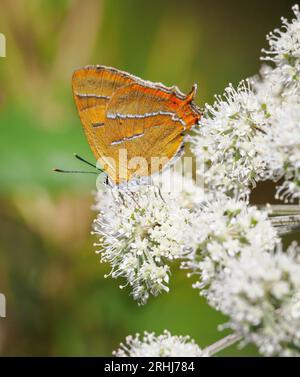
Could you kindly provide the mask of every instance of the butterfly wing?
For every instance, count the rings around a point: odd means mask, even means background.
[[[124,72],[121,72],[116,69],[98,65],[99,66],[87,66],[75,71],[72,78],[72,86],[74,99],[77,107],[82,124],[91,148],[97,160],[98,159],[106,145],[105,138],[103,139],[96,138],[93,129],[98,127],[102,127],[105,123],[105,118],[106,106],[114,92],[119,88],[134,82],[134,77]]]
[[[102,66],[93,66],[76,70],[73,76],[73,92],[76,104],[88,141],[95,156],[113,181],[118,184],[131,178],[151,175],[162,169],[181,150],[183,139],[183,133],[200,119],[200,111],[192,102],[195,92],[195,88],[187,97],[179,92],[177,88],[168,88],[160,84],[155,84],[140,79],[124,72]]]
[[[115,92],[107,105],[106,118],[106,124],[108,128],[109,139],[106,141],[110,144],[113,154],[117,159],[117,154],[121,148],[127,151],[126,159],[134,162],[126,168],[126,161],[118,161],[117,171],[121,174],[117,177],[116,181],[128,180],[136,176],[147,176],[156,173],[164,168],[179,152],[182,148],[183,136],[183,132],[191,127],[197,121],[199,114],[193,113],[191,109],[190,99],[187,95],[180,99],[175,89],[173,90],[155,84],[133,83],[120,88]],[[135,161],[137,166],[133,166]]]

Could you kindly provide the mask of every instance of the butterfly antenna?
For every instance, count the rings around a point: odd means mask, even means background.
[[[98,173],[97,172],[85,171],[69,170],[67,170],[55,168],[53,170],[54,172],[65,173],[74,173],[89,174],[93,174],[98,175]]]
[[[110,186],[110,182],[109,181],[108,176],[104,171],[104,170],[99,168],[94,164],[88,161],[76,153],[73,155],[79,160],[94,168],[102,173],[105,173],[106,177],[104,183],[105,185]],[[56,168],[53,169],[54,172],[63,173],[71,173],[88,174],[92,174],[96,175],[100,174],[98,172],[88,171],[71,170],[67,170]]]
[[[74,153],[75,158],[76,158],[81,161],[87,164],[88,165],[93,167],[102,172],[104,172],[104,170],[99,168],[94,164],[88,161],[82,157],[77,154],[78,153]]]

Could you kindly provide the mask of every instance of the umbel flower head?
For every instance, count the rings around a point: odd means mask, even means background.
[[[291,117],[285,123],[281,123],[280,133],[276,134],[273,129],[280,120],[286,104],[292,102],[299,107],[300,103],[300,20],[299,5],[294,5],[293,10],[296,17],[290,22],[282,18],[283,23],[282,28],[276,30],[268,35],[269,50],[263,50],[265,55],[262,59],[274,62],[274,67],[264,66],[259,77],[255,77],[248,81],[242,81],[236,90],[230,84],[223,96],[217,96],[213,106],[206,105],[204,115],[200,122],[200,126],[195,137],[192,142],[193,150],[198,160],[198,165],[205,168],[204,176],[205,182],[210,190],[220,190],[229,194],[247,195],[256,182],[268,179],[276,181],[284,175],[287,182],[281,189],[279,195],[286,192],[293,198],[298,196],[294,196],[295,172],[297,166],[290,164],[299,161],[298,155],[294,155],[289,161],[288,169],[282,156],[282,152],[273,146],[280,143],[280,135],[290,133]],[[299,140],[300,135],[295,133],[296,125],[293,125],[293,135]],[[277,136],[279,140],[273,139]]]
[[[296,17],[290,22],[283,18],[283,24],[281,29],[277,29],[268,35],[269,47],[269,51],[263,50],[266,54],[262,59],[275,63],[275,67],[264,67],[259,77],[253,79],[253,84],[257,96],[262,102],[265,98],[269,110],[272,125],[268,131],[268,143],[269,147],[267,153],[277,163],[269,165],[273,172],[269,175],[275,180],[279,178],[283,178],[283,183],[279,185],[276,196],[286,201],[299,200],[300,196],[300,175],[299,171],[300,163],[300,157],[299,153],[300,147],[300,114],[299,110],[300,106],[300,20],[299,5],[294,5],[293,10]]]
[[[209,303],[220,311],[229,316],[230,320],[227,326],[243,336],[244,342],[252,342],[258,346],[260,353],[269,356],[275,355],[284,356],[300,356],[300,248],[295,244],[291,244],[287,251],[283,252],[280,245],[272,253],[261,249],[248,248],[237,258],[232,258],[227,261],[226,268],[221,271],[216,279],[212,282],[207,295]]]
[[[153,333],[145,332],[141,338],[139,334],[133,336],[127,336],[125,344],[121,343],[119,349],[113,352],[113,355],[120,357],[199,357],[206,356],[205,354],[195,342],[188,336],[173,336],[166,329],[163,334],[158,336]]]
[[[199,279],[193,286],[200,289],[208,286],[216,277],[221,270],[227,265],[228,260],[238,258],[246,249],[261,250],[273,250],[278,240],[277,234],[275,229],[268,218],[268,213],[249,206],[243,201],[237,201],[222,195],[203,204],[201,209],[198,213],[198,242],[197,247],[194,252],[188,255],[188,260],[182,263],[182,267],[191,270],[193,275],[198,275]],[[202,290],[201,294],[205,295],[207,290]]]
[[[170,271],[169,262],[182,257],[188,252],[192,243],[194,217],[189,210],[181,207],[166,193],[162,194],[156,186],[143,185],[137,187],[135,191],[130,191],[119,189],[110,190],[106,191],[97,207],[99,209],[103,206],[95,222],[95,234],[100,235],[99,251],[102,262],[107,262],[111,264],[111,271],[109,275],[113,278],[123,277],[131,288],[133,297],[144,305],[151,294],[155,296],[160,293],[169,291],[168,285]]]
[[[299,90],[300,88],[300,20],[299,5],[297,4],[292,8],[295,16],[290,23],[286,18],[282,18],[282,25],[281,29],[276,29],[267,36],[267,39],[269,43],[269,50],[262,49],[266,55],[261,59],[274,62],[276,66],[275,70],[270,74],[276,76],[278,82],[282,84],[283,88],[283,95],[290,95]]]
[[[262,103],[252,90],[249,81],[242,81],[236,90],[232,85],[226,88],[223,96],[217,96],[213,107],[207,104],[196,135],[192,141],[192,148],[198,160],[198,166],[204,167],[204,177],[205,183],[212,191],[217,190],[232,195],[249,195],[249,187],[254,186],[256,181],[270,178],[269,160],[265,157],[271,155],[267,153],[268,144],[265,135],[270,125],[270,115],[266,103]]]
[[[288,202],[300,199],[300,90],[291,96],[282,97],[282,91],[279,95],[274,92],[269,97],[269,108],[272,108],[272,124],[265,138],[267,144],[266,151],[266,158],[269,162],[268,167],[270,170],[269,176],[275,181],[282,179],[281,183],[277,186],[276,198]],[[264,91],[269,90],[274,90],[274,87],[270,88],[269,76],[267,81],[257,81],[253,84],[257,86],[257,96],[261,96]]]
[[[276,197],[285,200],[286,202],[294,200],[300,200],[300,95],[299,97],[299,102],[290,101],[283,104],[281,108],[277,111],[273,124],[272,134],[273,136],[273,141],[272,148],[275,154],[280,157],[282,169],[283,183],[278,186]]]

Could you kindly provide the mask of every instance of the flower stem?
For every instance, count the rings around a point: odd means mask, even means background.
[[[300,215],[300,205],[283,205],[279,204],[281,205],[268,205],[267,208],[271,209],[272,212],[271,212],[270,216],[290,215]],[[261,206],[264,208],[266,208],[266,206]]]
[[[278,233],[281,235],[287,234],[292,232],[296,232],[300,230],[300,215],[285,215],[283,216],[271,216],[270,219],[271,222],[274,227],[278,228]]]
[[[238,334],[234,334],[236,333],[232,334],[231,334],[223,338],[218,341],[207,347],[203,350],[209,356],[211,356],[232,345],[242,339],[242,337]]]
[[[300,224],[300,215],[284,215],[286,216],[281,216],[271,217],[270,219],[273,225],[276,226],[295,225]]]

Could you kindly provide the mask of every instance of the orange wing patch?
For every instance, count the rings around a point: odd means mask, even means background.
[[[117,184],[132,179],[151,175],[163,169],[179,152],[182,148],[183,140],[183,133],[188,130],[199,121],[201,114],[200,109],[192,102],[196,91],[195,85],[187,96],[179,92],[176,87],[168,88],[160,84],[155,84],[118,70],[102,66],[90,66],[75,71],[72,82],[74,98],[87,138],[93,152],[111,179]]]

